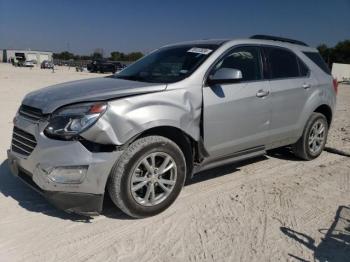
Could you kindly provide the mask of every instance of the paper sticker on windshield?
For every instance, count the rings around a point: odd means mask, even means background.
[[[211,53],[213,51],[210,49],[202,48],[194,47],[190,49],[186,52],[201,54],[207,55]]]

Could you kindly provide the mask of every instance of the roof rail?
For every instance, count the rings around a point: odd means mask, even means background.
[[[290,39],[281,37],[278,37],[266,35],[254,35],[250,37],[250,39],[254,39],[269,40],[284,42],[286,42],[290,43],[304,46],[308,46],[307,44],[301,41],[297,40]]]

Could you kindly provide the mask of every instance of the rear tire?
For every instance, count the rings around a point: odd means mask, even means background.
[[[314,112],[309,119],[304,129],[303,133],[301,137],[292,147],[293,153],[298,157],[304,160],[311,160],[317,158],[322,152],[325,146],[327,140],[328,130],[328,123],[326,117],[320,113]]]
[[[163,211],[173,203],[179,194],[184,184],[186,173],[186,164],[184,156],[180,148],[172,141],[164,137],[158,136],[148,136],[137,140],[128,147],[124,152],[113,168],[108,183],[108,192],[113,202],[124,212],[128,215],[135,218],[141,218],[155,215]]]

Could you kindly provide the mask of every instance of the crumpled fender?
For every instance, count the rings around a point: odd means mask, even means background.
[[[97,122],[94,126],[81,134],[81,136],[88,140],[103,144],[123,145],[130,139],[147,130],[154,127],[167,126],[175,127],[180,129],[197,141],[200,139],[200,123],[202,99],[201,94],[195,94],[201,89],[191,88],[185,89],[176,89],[122,98],[109,102],[107,111]]]

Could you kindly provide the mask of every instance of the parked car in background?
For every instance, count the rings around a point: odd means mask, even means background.
[[[35,64],[33,60],[27,60],[29,61],[24,61],[22,65],[20,66],[27,67],[34,67]]]
[[[325,147],[328,131],[332,121],[336,102],[337,86],[317,49],[295,40],[268,36],[254,36],[249,39],[221,40],[204,40],[168,45],[142,58],[119,73],[108,77],[83,80],[60,84],[30,93],[25,97],[15,117],[11,148],[8,152],[8,162],[12,172],[45,196],[58,207],[66,211],[89,215],[101,212],[104,196],[108,192],[115,205],[128,215],[138,218],[150,216],[160,213],[172,204],[180,193],[186,179],[202,170],[266,154],[267,150],[288,146],[296,156],[304,160],[312,160],[319,156]],[[112,67],[110,63],[98,62],[92,65],[101,70]]]
[[[46,60],[44,60],[41,64],[41,69],[53,69],[54,67],[54,66],[53,62]]]
[[[77,72],[83,72],[87,70],[87,68],[83,66],[77,66],[75,67]]]
[[[126,66],[119,62],[103,60],[95,60],[88,64],[87,66],[87,70],[90,72],[94,72],[94,73],[98,72],[103,73],[115,73],[123,69]]]

